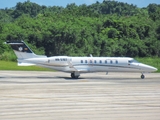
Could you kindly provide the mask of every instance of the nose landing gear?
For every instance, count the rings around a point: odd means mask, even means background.
[[[142,73],[141,78],[142,79],[146,78],[145,77]]]

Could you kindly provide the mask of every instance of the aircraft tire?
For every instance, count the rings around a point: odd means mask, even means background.
[[[79,75],[77,76],[76,77],[74,73],[71,73],[71,78],[74,79],[78,79]]]
[[[77,76],[76,77],[74,73],[71,73],[71,78],[74,79],[78,79],[79,75]]]
[[[73,78],[74,80],[75,77],[74,73],[71,73],[71,78]]]
[[[142,73],[141,78],[142,79],[146,78],[145,77]]]

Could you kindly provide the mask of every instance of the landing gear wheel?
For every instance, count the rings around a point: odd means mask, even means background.
[[[74,73],[71,73],[71,78],[75,78],[75,77]]]
[[[71,78],[74,79],[78,79],[79,75],[77,76],[76,77],[74,73],[71,73]]]
[[[145,77],[142,73],[141,78],[142,79],[146,78]]]

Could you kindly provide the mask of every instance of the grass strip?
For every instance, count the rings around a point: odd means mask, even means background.
[[[53,71],[50,69],[37,66],[17,66],[17,62],[5,61],[0,61],[0,70],[14,70],[29,71]]]

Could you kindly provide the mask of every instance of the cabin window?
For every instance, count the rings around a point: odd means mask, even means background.
[[[94,63],[97,63],[96,59],[95,61],[94,59]]]
[[[110,60],[110,64],[114,63],[112,62],[114,61]]]
[[[58,57],[57,59],[56,57],[55,61],[59,61]]]
[[[118,64],[118,61],[116,59],[116,64]]]
[[[87,63],[87,60],[85,60],[85,63]]]
[[[81,63],[83,63],[83,60],[81,60]]]
[[[105,64],[107,64],[107,60],[105,60]]]
[[[102,60],[100,60],[99,63],[102,63]]]

